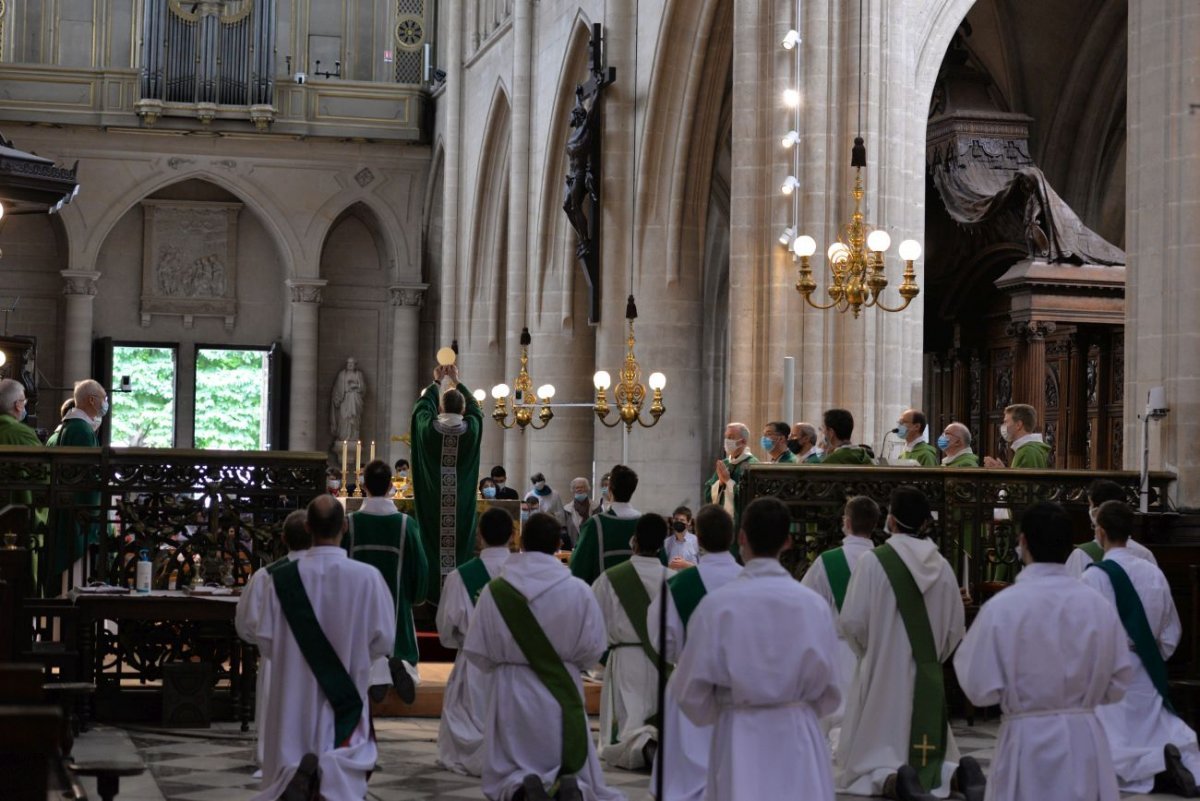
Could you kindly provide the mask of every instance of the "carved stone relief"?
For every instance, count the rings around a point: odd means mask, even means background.
[[[184,327],[190,327],[196,316],[222,317],[226,330],[232,330],[236,317],[236,288],[237,220],[242,205],[237,203],[143,200],[144,230],[143,274],[141,304],[141,324],[148,327],[153,314],[183,316]]]

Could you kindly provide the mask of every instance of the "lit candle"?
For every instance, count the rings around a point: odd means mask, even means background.
[[[346,474],[347,470],[347,457],[348,441],[343,439],[341,454],[341,477],[344,487],[347,482],[347,478]]]
[[[361,457],[362,451],[361,444],[361,440],[356,440],[356,456],[355,463],[356,467],[355,472],[356,478],[359,474],[361,469]]]
[[[369,462],[375,461],[376,456],[375,445],[375,441],[372,440],[370,444],[370,457]]]

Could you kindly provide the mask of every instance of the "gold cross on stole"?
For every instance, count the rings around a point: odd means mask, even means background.
[[[911,748],[922,752],[922,758],[921,767],[927,766],[929,752],[938,750],[936,746],[929,744],[927,735],[923,735],[921,744],[913,744]]]

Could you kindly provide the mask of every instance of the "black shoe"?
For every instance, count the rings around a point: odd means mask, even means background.
[[[368,694],[370,701],[377,703],[381,703],[386,697],[389,685],[383,684],[371,685],[368,689]]]
[[[924,790],[915,768],[906,764],[899,767],[896,776],[895,789],[897,801],[935,801],[935,797]]]
[[[575,776],[567,776],[561,778],[559,782],[559,787],[557,795],[557,801],[583,801],[583,795],[579,787]]]
[[[658,751],[658,744],[656,740],[650,740],[642,747],[642,754],[647,767],[653,767]]]
[[[514,801],[516,801],[518,793],[524,801],[550,801],[550,797],[545,788],[540,777],[536,774],[529,774],[524,777],[521,787],[514,794]]]
[[[301,760],[295,773],[280,796],[278,801],[309,801],[315,797],[319,786],[318,765],[318,758],[316,754],[308,753]]]
[[[1188,798],[1197,797],[1197,788],[1195,778],[1191,772],[1183,765],[1179,748],[1173,744],[1168,744],[1164,747],[1165,769],[1155,777],[1153,792],[1160,792],[1173,794]]]
[[[967,801],[983,801],[986,787],[986,780],[979,764],[972,756],[961,757],[958,767],[953,776],[952,786],[962,793]]]
[[[393,657],[388,659],[388,664],[391,674],[393,685],[399,698],[406,704],[411,705],[415,700],[416,687],[414,681],[400,658]]]

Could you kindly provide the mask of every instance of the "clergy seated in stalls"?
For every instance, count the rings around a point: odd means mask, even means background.
[[[1088,492],[1089,510],[1089,522],[1094,534],[1093,540],[1076,545],[1066,563],[1067,570],[1075,578],[1081,577],[1088,565],[1101,561],[1104,555],[1103,547],[1096,532],[1096,518],[1100,505],[1109,500],[1127,502],[1126,491],[1118,484],[1110,480],[1098,479],[1089,486]],[[1130,537],[1125,546],[1129,553],[1157,565],[1157,560],[1149,549],[1138,543]]]
[[[427,561],[436,567],[428,588],[428,600],[437,604],[441,588],[441,578],[474,556],[477,509],[477,492],[483,419],[481,408],[469,389],[460,381],[457,365],[439,366],[434,371],[434,381],[424,389],[414,406],[411,422],[412,487],[415,517],[419,523]],[[443,391],[439,382],[446,382],[447,388]]]
[[[610,766],[634,770],[652,765],[658,742],[658,651],[648,632],[647,615],[652,598],[658,597],[666,577],[659,555],[667,535],[667,523],[660,515],[649,513],[638,518],[630,546],[635,552],[631,558],[607,570],[595,582],[592,587],[605,620],[608,650],[600,702],[599,755]]]
[[[445,647],[458,650],[445,692],[438,734],[438,763],[446,769],[459,774],[481,776],[485,747],[484,734],[487,706],[491,690],[490,676],[478,670],[461,649],[469,631],[479,596],[488,582],[499,575],[510,554],[508,546],[513,534],[513,519],[505,509],[491,507],[479,517],[480,555],[460,566],[447,577],[436,616],[436,623],[440,641]]]
[[[392,654],[396,627],[394,602],[378,569],[351,559],[340,545],[347,525],[343,507],[336,498],[323,493],[308,504],[306,523],[314,543],[305,557],[280,563],[263,583],[259,614],[242,633],[271,662],[271,685],[258,726],[264,740],[262,787],[252,801],[305,801],[318,796],[327,799],[361,799],[366,795],[368,775],[378,758],[366,697],[373,661]]]
[[[901,414],[897,422],[896,433],[904,442],[904,449],[900,455],[901,459],[912,461],[923,467],[932,467],[938,464],[937,451],[928,443],[927,426],[927,419],[921,411],[913,409],[907,409]]]
[[[1045,799],[1088,799],[1117,801],[1119,794],[1108,743],[1095,713],[1099,706],[1121,699],[1134,673],[1119,618],[1085,586],[1069,575],[1063,563],[1072,549],[1069,518],[1059,503],[1037,502],[1021,516],[1019,540],[1024,567],[1013,585],[985,603],[968,631],[953,661],[963,693],[978,707],[999,704],[1004,716],[988,778],[987,797],[996,801],[1041,801]]]
[[[608,569],[630,558],[633,553],[630,545],[640,513],[631,504],[631,499],[638,486],[638,474],[626,465],[617,465],[610,472],[608,491],[613,499],[607,511],[594,514],[581,526],[579,538],[570,556],[570,572],[590,585]]]
[[[238,600],[235,616],[235,628],[242,639],[251,640],[247,633],[256,629],[266,585],[270,582],[270,571],[281,566],[287,561],[294,561],[304,556],[312,545],[312,536],[306,525],[307,512],[303,510],[295,510],[288,515],[282,528],[282,537],[287,554],[279,560],[256,570],[251,576]],[[265,718],[265,705],[272,691],[271,682],[271,663],[267,653],[261,653],[256,676],[255,703],[255,720],[261,723]],[[262,731],[258,727],[256,743],[256,762],[259,767],[255,777],[261,778],[264,759],[264,739]]]
[[[959,763],[959,750],[948,725],[942,664],[950,657],[965,632],[963,604],[952,568],[925,534],[932,521],[928,500],[913,486],[898,486],[891,493],[885,527],[888,540],[856,563],[838,620],[842,635],[860,660],[846,702],[843,724],[835,755],[835,776],[839,792],[855,795],[929,791],[936,798],[947,798]],[[909,764],[917,773],[900,770]]]
[[[399,511],[390,496],[392,473],[385,461],[376,460],[367,464],[363,471],[363,482],[366,496],[359,510],[348,516],[348,529],[342,544],[352,559],[372,565],[381,573],[392,597],[397,624],[393,654],[376,661],[371,673],[371,700],[379,702],[384,699],[389,685],[393,686],[401,700],[409,704],[413,702],[419,677],[417,672],[418,648],[412,608],[424,602],[429,584],[429,570],[417,520]]]
[[[852,444],[854,425],[853,415],[846,409],[827,409],[823,416],[823,435],[827,444],[827,449],[820,463],[827,465],[872,465],[873,461],[871,454],[861,445],[857,446]]]
[[[940,463],[943,467],[979,467],[979,457],[972,451],[972,436],[969,428],[961,423],[953,422],[947,425],[937,440],[937,446],[943,453]]]
[[[704,798],[725,801],[760,801],[764,799],[798,799],[832,801],[834,793],[829,746],[818,719],[835,709],[840,701],[836,672],[836,638],[833,618],[824,599],[797,582],[777,559],[789,540],[791,520],[787,507],[776,498],[762,497],[746,505],[738,537],[746,565],[740,577],[707,594],[689,618],[683,650],[672,680],[672,696],[695,726],[713,726]]]
[[[1200,759],[1196,733],[1178,716],[1170,696],[1165,661],[1175,650],[1181,638],[1181,624],[1167,579],[1158,567],[1132,553],[1127,546],[1136,519],[1133,510],[1121,500],[1102,502],[1096,516],[1096,533],[1104,549],[1104,559],[1087,567],[1081,580],[1102,595],[1106,602],[1114,606],[1124,627],[1134,672],[1123,698],[1112,704],[1100,707],[1095,711],[1108,741],[1121,791],[1133,793],[1164,792],[1195,798]]]
[[[686,641],[687,626],[694,612],[708,596],[737,577],[743,569],[730,552],[734,532],[732,518],[724,509],[708,503],[698,511],[694,519],[695,535],[704,551],[704,559],[698,565],[680,571],[669,579],[665,638],[661,640],[661,598],[658,593],[653,596],[647,616],[647,628],[652,643],[664,642],[664,659],[670,664],[677,662]],[[655,790],[661,763],[663,780],[663,801],[701,801],[705,790],[712,732],[712,725],[698,726],[683,714],[678,704],[677,681],[668,682],[663,711],[664,729],[670,735],[660,740],[659,760],[655,761],[650,782],[651,793]]]
[[[1000,435],[1002,440],[1008,443],[1012,455],[1009,467],[1015,469],[1046,469],[1050,466],[1049,462],[1050,448],[1044,441],[1041,433],[1035,433],[1038,425],[1036,408],[1025,404],[1013,404],[1005,408],[1003,421],[1000,426]],[[990,468],[1006,467],[1001,460],[993,457],[984,457],[984,466]]]
[[[620,801],[624,795],[606,786],[588,724],[583,699],[582,672],[596,664],[605,648],[604,619],[590,586],[578,579],[554,556],[560,541],[560,523],[548,514],[533,513],[522,530],[522,552],[510,556],[500,576],[492,580],[480,595],[463,649],[473,666],[491,677],[491,698],[484,723],[485,750],[481,786],[488,801],[546,801],[555,788],[558,801]]]
[[[836,619],[840,614],[851,577],[858,561],[876,547],[871,537],[879,521],[880,513],[878,505],[869,496],[852,496],[845,504],[842,519],[843,540],[841,546],[823,552],[809,567],[800,582],[825,599]],[[832,745],[836,748],[843,718],[845,702],[858,660],[856,655],[839,632],[837,661],[838,685],[843,697],[837,709],[822,719],[822,726],[829,736]]]

